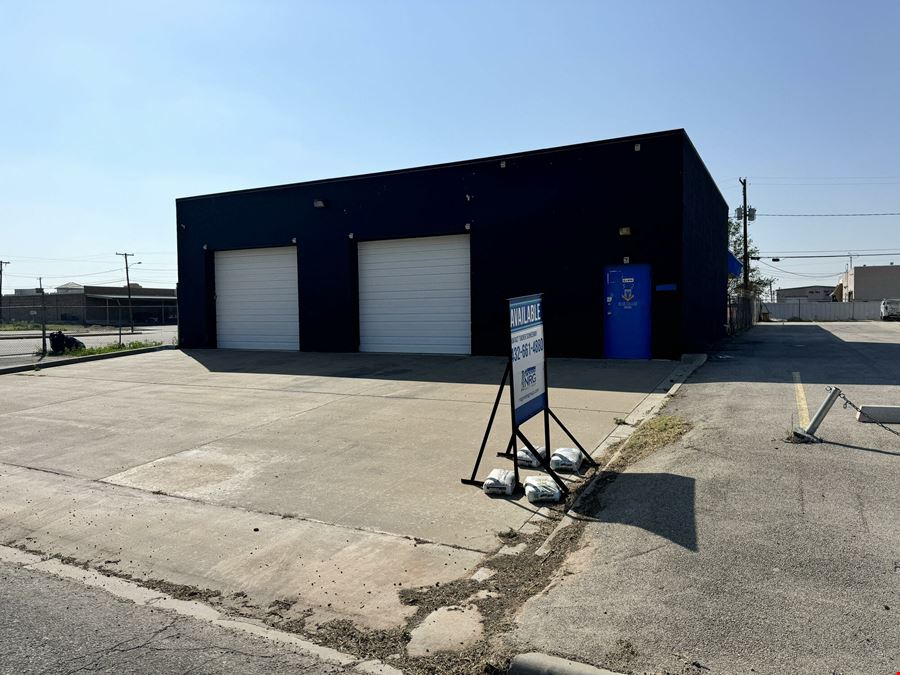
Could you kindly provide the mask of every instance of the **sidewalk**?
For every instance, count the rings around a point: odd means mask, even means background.
[[[852,412],[836,405],[819,431],[829,443],[806,445],[784,443],[804,396],[813,412],[823,397],[825,384],[837,384],[857,403],[900,403],[900,325],[864,324],[757,326],[717,354],[686,383],[664,412],[692,420],[695,428],[680,441],[630,469],[607,487],[584,533],[584,548],[572,555],[556,584],[524,606],[516,635],[525,649],[556,653],[617,671],[697,673],[849,673],[896,672],[900,664],[900,438],[874,426],[856,423]]]

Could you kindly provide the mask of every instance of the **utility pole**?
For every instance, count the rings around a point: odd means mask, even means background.
[[[117,251],[116,255],[123,256],[125,261],[126,280],[129,309],[130,330],[133,335],[134,332],[134,326],[132,306],[132,299],[130,282],[128,258],[135,255],[132,253],[118,253]]]
[[[3,268],[5,266],[11,263],[8,261],[4,261],[0,260],[0,324],[4,323],[3,322],[3,303],[2,290]]]
[[[47,353],[46,336],[46,308],[44,290],[42,282],[42,277],[39,277],[39,291],[41,298],[41,315],[42,337],[42,357],[45,357]]]
[[[748,225],[747,182],[746,177],[738,180],[742,186],[743,200],[742,216],[743,224],[743,286],[745,294],[749,292],[749,265],[748,242]]]

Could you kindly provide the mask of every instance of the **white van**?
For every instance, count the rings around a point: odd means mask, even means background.
[[[883,299],[880,306],[880,312],[881,320],[900,319],[900,299]]]

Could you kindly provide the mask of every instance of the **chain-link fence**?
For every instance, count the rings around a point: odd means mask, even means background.
[[[82,294],[73,294],[69,297],[55,293],[37,294],[27,296],[5,295],[0,310],[0,367],[24,365],[37,362],[54,353],[51,335],[60,331],[66,336],[74,338],[86,348],[94,349],[125,345],[131,342],[177,344],[178,311],[175,296],[154,299],[133,299],[130,305],[127,297],[89,297]]]

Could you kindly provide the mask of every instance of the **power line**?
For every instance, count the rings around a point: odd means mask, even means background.
[[[774,180],[778,179],[791,180],[879,180],[891,180],[893,179],[900,180],[900,176],[754,176],[754,179],[770,179]]]
[[[112,272],[121,272],[123,268],[115,268],[98,272],[86,273],[74,273],[70,274],[42,276],[42,278],[54,279],[59,278],[86,277],[89,276],[98,276],[111,273]],[[34,278],[39,275],[16,274],[11,276]]]
[[[756,213],[758,217],[762,216],[771,217],[861,217],[884,216],[900,216],[900,212],[882,212],[878,213],[820,213],[816,214],[810,213]]]
[[[861,186],[866,187],[884,185],[890,186],[900,184],[900,181],[886,181],[874,182],[870,181],[864,182],[860,181],[856,182],[764,182],[757,181],[753,183],[754,186],[771,187],[818,186],[841,187]]]
[[[900,256],[900,251],[897,252],[871,253],[858,254],[850,252],[839,254],[801,255],[765,255],[753,256],[752,259],[759,260],[762,258],[796,259],[817,258],[837,258],[860,257],[877,257]]]
[[[764,261],[757,261],[775,270],[788,275],[806,278],[830,278],[842,274],[843,270],[835,272],[817,274],[793,272],[771,264]]]
[[[868,249],[862,249],[850,247],[846,247],[830,249],[810,250],[785,250],[765,251],[766,258],[770,254],[778,255],[781,254],[785,254],[822,253],[838,253],[847,251],[874,252],[888,252],[896,250],[900,250],[900,246],[895,247],[883,247]]]

